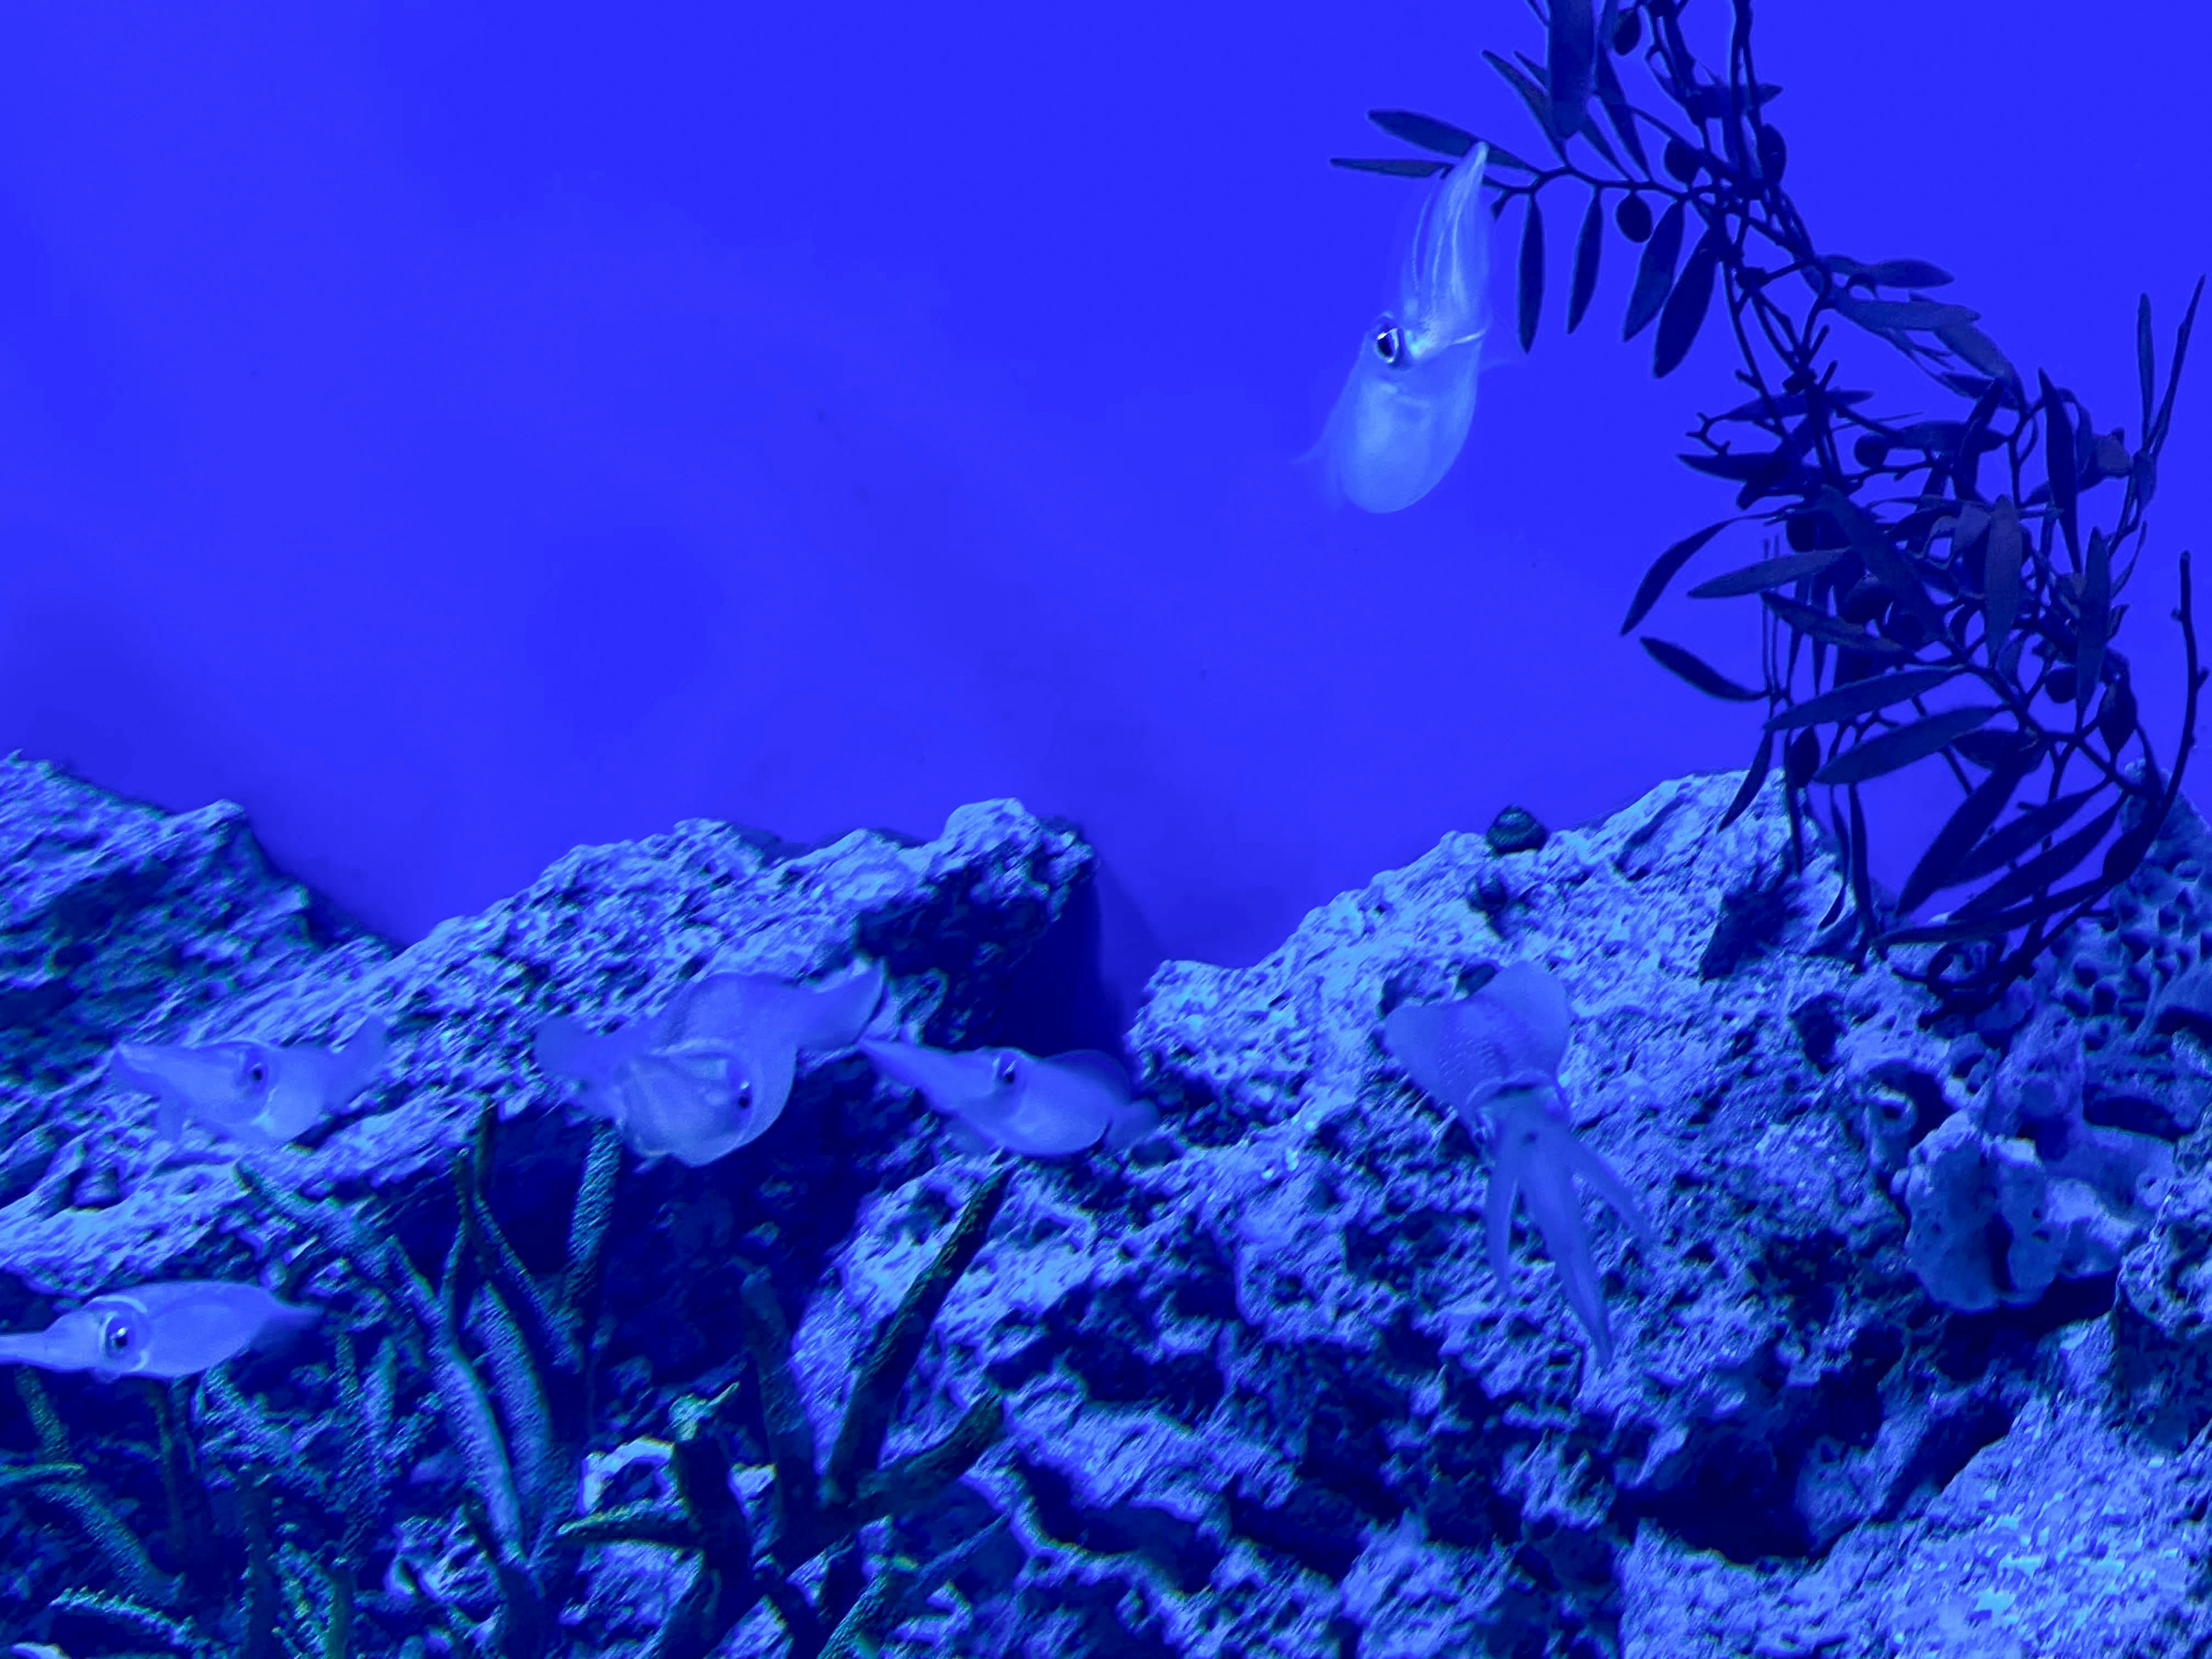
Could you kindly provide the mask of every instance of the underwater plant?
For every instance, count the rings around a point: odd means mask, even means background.
[[[754,1270],[742,1282],[742,1320],[774,1474],[772,1520],[759,1539],[731,1487],[732,1461],[723,1429],[737,1383],[706,1401],[681,1404],[670,1459],[676,1502],[640,1504],[586,1516],[560,1528],[565,1544],[651,1543],[696,1550],[702,1570],[662,1633],[658,1659],[703,1659],[751,1607],[766,1599],[785,1626],[793,1659],[855,1659],[877,1653],[891,1632],[1000,1534],[996,1518],[921,1562],[895,1556],[866,1581],[860,1553],[860,1531],[873,1522],[915,1517],[931,1508],[1003,1434],[1005,1407],[999,1392],[988,1387],[934,1443],[885,1464],[880,1456],[896,1402],[943,1300],[979,1251],[1012,1177],[1012,1165],[1002,1165],[970,1195],[933,1256],[878,1331],[857,1367],[852,1392],[826,1464],[817,1462],[814,1435],[791,1364],[791,1334],[766,1275]],[[825,1565],[812,1600],[793,1579],[798,1569],[819,1558]]]
[[[352,1565],[373,1546],[388,1508],[383,1491],[410,1460],[426,1420],[398,1410],[390,1346],[367,1377],[358,1369],[349,1333],[337,1336],[340,1412],[347,1449],[326,1476],[308,1449],[317,1425],[289,1424],[282,1431],[217,1368],[187,1381],[142,1376],[122,1383],[125,1397],[141,1392],[152,1407],[155,1442],[147,1446],[117,1433],[117,1411],[105,1406],[82,1450],[36,1373],[20,1370],[14,1379],[37,1441],[29,1461],[0,1456],[0,1492],[16,1492],[72,1521],[71,1533],[51,1532],[38,1552],[38,1573],[78,1582],[46,1595],[31,1634],[69,1637],[68,1649],[46,1639],[13,1650],[49,1656],[113,1651],[103,1644],[114,1638],[194,1659],[242,1655],[247,1659],[342,1659],[358,1651]],[[278,1509],[279,1491],[305,1483],[311,1487],[307,1503]],[[148,1467],[158,1469],[158,1505],[141,1491]],[[151,1510],[163,1520],[143,1537],[131,1522]],[[70,1548],[81,1539],[90,1556]]]
[[[1676,643],[1648,635],[1640,642],[1656,661],[1703,693],[1765,708],[1755,752],[1727,818],[1745,811],[1779,762],[1801,866],[1802,822],[1819,799],[1849,874],[1830,921],[1853,906],[1859,951],[1925,947],[1894,964],[1960,1014],[1988,1006],[2137,868],[2173,805],[2194,744],[2201,685],[2187,551],[2179,555],[2178,621],[2187,659],[2183,721],[2171,767],[2160,764],[2118,636],[2203,281],[2188,301],[2160,390],[2148,295],[2136,316],[2141,424],[2131,447],[2122,427],[2101,432],[2080,398],[2039,371],[2032,387],[1966,306],[1928,296],[1953,278],[1923,258],[1861,259],[1820,250],[1784,185],[1789,150],[1767,108],[1781,92],[1754,72],[1750,0],[1731,0],[1727,75],[1709,75],[1684,37],[1685,0],[1538,0],[1547,56],[1483,54],[1525,104],[1556,160],[1540,166],[1450,124],[1409,111],[1373,111],[1378,127],[1437,156],[1336,160],[1347,167],[1425,179],[1483,155],[1493,216],[1521,204],[1516,325],[1523,351],[1533,348],[1547,296],[1546,195],[1586,192],[1571,260],[1565,324],[1571,332],[1589,310],[1608,228],[1637,251],[1623,339],[1652,330],[1655,375],[1677,368],[1718,302],[1739,349],[1747,400],[1698,421],[1686,465],[1736,486],[1736,513],[1677,541],[1657,557],[1637,589],[1620,631],[1637,629],[1686,565],[1724,530],[1748,520],[1780,532],[1760,560],[1701,581],[1688,597],[1757,600],[1763,681],[1744,685]],[[1862,786],[1924,762],[1947,769],[1962,798],[1916,859],[1893,904],[1874,892]],[[1872,394],[1838,385],[1838,343],[1864,334],[1895,349],[1965,406],[1950,418],[1887,417],[1868,407]],[[1665,118],[1629,101],[1613,60],[1638,58],[1680,118]],[[1911,915],[1942,893],[1949,909],[1916,923]]]
[[[202,1659],[222,1654],[321,1659],[398,1651],[537,1659],[560,1648],[564,1619],[581,1601],[587,1549],[635,1542],[695,1553],[699,1567],[656,1637],[658,1659],[702,1659],[763,1601],[784,1624],[793,1659],[869,1654],[1004,1531],[993,1517],[917,1560],[892,1549],[870,1572],[860,1546],[866,1528],[932,1519],[951,1488],[1004,1432],[1004,1401],[988,1385],[944,1434],[902,1457],[882,1455],[899,1398],[945,1297],[979,1252],[1014,1173],[1005,1164],[981,1182],[858,1363],[838,1436],[820,1463],[791,1363],[791,1334],[767,1275],[755,1269],[742,1279],[740,1324],[760,1421],[745,1422],[740,1378],[708,1401],[677,1400],[665,1449],[671,1498],[577,1512],[589,1450],[623,1437],[597,1381],[611,1330],[596,1310],[623,1146],[614,1124],[599,1125],[578,1179],[562,1270],[534,1277],[503,1233],[489,1202],[496,1115],[488,1109],[453,1167],[454,1229],[434,1279],[415,1265],[378,1206],[303,1197],[240,1166],[252,1206],[286,1235],[286,1255],[338,1267],[361,1316],[335,1319],[332,1361],[266,1396],[241,1389],[220,1366],[150,1390],[159,1449],[117,1443],[105,1423],[96,1454],[81,1456],[57,1407],[30,1369],[15,1376],[38,1443],[28,1459],[0,1455],[0,1497],[15,1492],[70,1518],[78,1544],[46,1565],[75,1585],[49,1597],[39,1636],[89,1628]],[[130,1522],[147,1507],[135,1470],[158,1463],[167,1524],[146,1538]],[[739,1463],[766,1459],[773,1473],[758,1526],[732,1481]]]

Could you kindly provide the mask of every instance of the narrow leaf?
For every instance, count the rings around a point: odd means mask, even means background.
[[[1662,378],[1682,362],[1709,310],[1721,244],[1717,233],[1709,232],[1698,243],[1685,265],[1681,276],[1662,307],[1655,338],[1654,377]]]
[[[1648,635],[1640,637],[1641,644],[1656,660],[1698,690],[1723,700],[1744,702],[1759,701],[1763,694],[1743,686],[1719,672],[1686,648]]]
[[[1458,160],[1470,153],[1478,141],[1476,137],[1453,125],[1413,112],[1397,110],[1376,110],[1369,112],[1368,118],[1385,132],[1420,148]]]
[[[1770,186],[1778,185],[1783,180],[1786,169],[1788,155],[1787,146],[1780,130],[1761,125],[1758,133],[1756,155],[1760,175]]]
[[[1551,131],[1550,97],[1527,71],[1494,52],[1486,49],[1481,55],[1508,82],[1520,97],[1540,128],[1564,157],[1558,138]]]
[[[1765,723],[1771,732],[1823,724],[1842,724],[1900,702],[1923,696],[1954,678],[1958,670],[1945,666],[1906,668],[1840,685],[1778,713]]]
[[[1911,872],[1899,900],[1899,911],[1908,914],[1930,896],[1960,879],[1954,872],[1963,857],[1986,833],[2012,797],[2026,771],[2023,768],[2005,768],[1993,772],[1972,791],[1938,831]]]
[[[1602,208],[1601,197],[1594,191],[1577,234],[1573,261],[1566,328],[1571,334],[1578,326],[1594,295],[1602,240]]]
[[[1761,602],[1787,626],[1813,640],[1875,656],[1904,655],[1904,647],[1892,640],[1872,635],[1826,611],[1768,591],[1761,594]]]
[[[1835,922],[1842,914],[1850,896],[1850,884],[1847,879],[1838,883],[1838,890],[1828,909],[1817,925],[1818,931],[1824,932]],[[1848,832],[1838,825],[1832,828],[1837,840],[1838,855],[1848,864],[1850,844]]]
[[[1833,757],[1814,776],[1815,784],[1852,785],[1892,772],[1941,750],[1965,733],[1975,730],[2001,711],[1996,706],[1978,706],[1944,711],[1863,741]]]
[[[1648,176],[1651,167],[1636,125],[1634,112],[1629,106],[1608,56],[1601,51],[1593,68],[1596,93],[1615,133],[1642,173]]]
[[[1789,459],[1782,450],[1757,452],[1727,452],[1708,454],[1681,453],[1676,458],[1692,469],[1711,476],[1743,483],[1767,475],[1788,465]]]
[[[2155,811],[2132,829],[2123,833],[2107,848],[2101,863],[2103,880],[2117,887],[2136,872],[2163,825],[2164,814]]]
[[[1941,613],[1905,556],[1893,545],[1890,531],[1832,484],[1821,489],[1819,504],[1842,528],[1871,576],[1916,615],[1932,638],[1948,638],[1948,630]]]
[[[1685,218],[1685,204],[1677,200],[1668,208],[1643,248],[1624,324],[1623,340],[1632,338],[1656,317],[1672,285],[1676,259],[1679,256]]]
[[[1563,141],[1582,129],[1591,90],[1597,43],[1592,0],[1552,0],[1548,27],[1547,59],[1552,130]]]
[[[1330,164],[1337,167],[1404,178],[1423,178],[1432,177],[1447,170],[1449,163],[1423,158],[1358,158],[1331,157]]]
[[[1978,313],[1962,307],[1929,301],[1869,301],[1841,293],[1833,298],[1833,307],[1839,313],[1866,328],[1877,331],[1898,330],[1936,331],[1947,327],[1965,327],[1977,321]]]
[[[1879,261],[1859,267],[1857,274],[1861,278],[1875,285],[1917,289],[1944,286],[1954,280],[1950,274],[1926,261],[1907,258]]]
[[[1855,787],[1847,791],[1850,820],[1849,854],[1850,884],[1854,902],[1861,921],[1863,939],[1870,940],[1874,933],[1875,915],[1872,897],[1869,839],[1860,793]]]
[[[2084,718],[2100,684],[2111,624],[2111,574],[2109,546],[2101,530],[2093,528],[2081,586],[2075,658],[2077,720]]]
[[[2027,811],[1994,831],[1960,860],[1949,884],[1972,881],[1995,872],[2063,827],[2098,791],[2093,787],[2061,797]]]
[[[1740,520],[1731,518],[1709,526],[1669,546],[1648,569],[1637,589],[1620,632],[1626,635],[1643,620],[1680,568],[1722,530]]]
[[[1775,735],[1771,730],[1764,732],[1751,765],[1747,770],[1737,792],[1717,827],[1720,830],[1726,830],[1755,801],[1771,769]]]
[[[1529,197],[1519,255],[1518,331],[1520,345],[1525,354],[1532,348],[1540,311],[1545,276],[1543,220],[1538,198],[1533,192]]]
[[[2017,730],[1991,730],[1985,728],[1961,738],[1954,746],[1954,753],[1972,765],[1987,772],[2018,768],[2025,773],[2041,755],[2045,745],[2041,735]]]
[[[2030,896],[2039,895],[2079,866],[2111,830],[2124,803],[2117,802],[2087,824],[2002,878],[1957,908],[1953,915],[1961,920],[1986,915]]]
[[[2080,557],[2074,429],[2064,401],[2045,373],[2038,371],[2046,427],[2045,450],[2051,497],[2057,509],[2069,551],[2077,562]]]
[[[1488,154],[1487,167],[1493,167],[1503,166],[1534,175],[1540,171],[1537,167],[1493,141],[1486,140]]]
[[[1782,93],[1783,87],[1763,82],[1750,89],[1747,99],[1745,88],[1731,84],[1714,83],[1673,89],[1671,94],[1693,119],[1702,122],[1721,122],[1740,113],[1747,107],[1759,108]]]
[[[1808,398],[1805,392],[1795,392],[1753,399],[1738,405],[1716,418],[1723,421],[1743,421],[1776,417],[1797,418],[1808,413]],[[1850,409],[1867,400],[1872,393],[1853,391],[1833,391],[1821,387],[1815,395],[1823,407]]]
[[[1626,174],[1627,170],[1613,151],[1601,124],[1586,115],[1578,134],[1595,149],[1614,173]]]
[[[2020,377],[2011,363],[1990,338],[1970,322],[1942,325],[1934,330],[1940,342],[1954,354],[1987,377],[2017,387]]]
[[[2052,893],[2031,902],[1993,914],[1968,915],[1963,907],[1958,915],[1943,921],[1898,929],[1881,936],[1884,945],[1927,944],[1976,938],[1995,938],[2064,909],[2093,894],[2099,884],[2090,880]]]
[[[2203,293],[2205,279],[2200,276],[2177,333],[2173,358],[2168,370],[2168,378],[2158,414],[2150,426],[2143,447],[2153,451],[2161,445],[2166,431],[2198,304]]]
[[[2136,345],[2142,410],[2142,433],[2148,434],[2154,416],[2154,350],[2149,298],[2146,292],[2140,295],[2136,321]]]
[[[2008,495],[2001,496],[1993,508],[1984,560],[1984,605],[1988,653],[1993,667],[2017,617],[2021,593],[2021,568],[2024,549],[2017,505]]]
[[[1951,471],[1959,498],[1966,500],[1978,498],[1976,482],[1978,458],[1984,449],[1991,447],[1985,434],[2003,392],[2002,383],[1992,380],[1979,395],[1960,434]]]
[[[1816,734],[1808,730],[1802,730],[1791,738],[1784,750],[1785,778],[1791,791],[1802,790],[1808,784],[1820,763],[1820,747]]]
[[[1941,533],[1947,533],[1951,544],[1953,560],[1966,566],[1965,573],[1970,580],[1974,574],[1975,553],[1980,550],[1990,520],[1988,510],[1975,501],[1962,501],[1954,514],[1936,527]],[[1978,589],[1982,585],[1976,581],[1973,585]]]
[[[1831,549],[1790,554],[1764,560],[1711,579],[1690,590],[1688,597],[1700,599],[1735,597],[1788,585],[1829,567],[1842,556],[1842,549]]]

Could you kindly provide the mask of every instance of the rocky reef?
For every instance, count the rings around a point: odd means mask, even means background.
[[[2104,918],[2082,924],[2014,995],[1966,1024],[1860,948],[1831,848],[1796,857],[1778,786],[1717,833],[1738,775],[1677,780],[1592,826],[1463,836],[1320,908],[1257,965],[1164,964],[1125,1039],[1162,1125],[1134,1146],[1048,1161],[962,1152],[942,1119],[850,1052],[806,1063],[774,1129],[715,1164],[642,1163],[568,1111],[530,1060],[536,1021],[633,1016],[709,969],[807,978],[863,957],[884,967],[889,1023],[938,1047],[1002,1040],[1005,1010],[1067,988],[1042,981],[1094,870],[1080,836],[1006,801],[963,808],[927,843],[863,833],[805,849],[710,823],[567,856],[525,891],[402,951],[356,929],[268,866],[234,810],[167,816],[18,760],[0,769],[0,1329],[41,1327],[94,1292],[169,1279],[252,1280],[323,1312],[294,1342],[168,1384],[23,1370],[0,1395],[0,1623],[39,1659],[130,1652],[1199,1656],[2186,1654],[2212,1637],[2206,1620],[2212,1205],[2203,1118],[2212,1093],[2212,832],[2184,804]],[[1621,1176],[1655,1225],[1645,1243],[1588,1194],[1581,1205],[1618,1352],[1601,1367],[1525,1215],[1502,1283],[1485,1256],[1489,1147],[1406,1075],[1379,1038],[1391,1006],[1468,994],[1508,963],[1534,963],[1565,985],[1574,1018],[1559,1082],[1576,1137]],[[106,1071],[114,1042],[331,1042],[378,1015],[392,1051],[380,1079],[303,1143],[261,1152],[154,1134],[151,1103]]]

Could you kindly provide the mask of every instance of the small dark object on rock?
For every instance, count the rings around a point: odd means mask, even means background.
[[[1540,849],[1548,840],[1549,831],[1526,809],[1511,805],[1502,810],[1484,836],[1492,851],[1498,855]]]
[[[81,1210],[98,1210],[111,1207],[121,1200],[122,1192],[120,1177],[112,1165],[102,1162],[78,1173],[72,1182],[69,1198],[69,1207]]]

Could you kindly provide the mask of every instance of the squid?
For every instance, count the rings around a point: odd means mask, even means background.
[[[1490,1265],[1500,1285],[1510,1285],[1510,1225],[1516,1198],[1525,1196],[1538,1231],[1558,1267],[1567,1301],[1589,1336],[1600,1368],[1609,1365],[1613,1347],[1600,1279],[1575,1183],[1578,1178],[1607,1200],[1648,1247],[1656,1236],[1634,1194],[1602,1158],[1577,1139],[1557,1074],[1569,1039],[1570,1012],[1564,987],[1543,968],[1525,962],[1504,968],[1474,997],[1448,1003],[1399,1006],[1384,1020],[1383,1044],[1425,1092],[1455,1111],[1471,1132],[1480,1133],[1486,1117],[1494,1159],[1485,1215]]]
[[[933,1109],[954,1120],[956,1137],[973,1151],[992,1146],[1036,1158],[1065,1157],[1101,1142],[1117,1151],[1133,1145],[1158,1127],[1157,1109],[1147,1101],[1133,1097],[1128,1076],[1118,1060],[1103,1053],[1080,1049],[1043,1059],[1009,1047],[951,1052],[906,1042],[869,1040],[859,1045],[888,1077],[921,1095]]]
[[[277,1046],[251,1040],[193,1046],[118,1042],[108,1069],[116,1080],[157,1097],[156,1133],[167,1141],[180,1141],[187,1120],[197,1120],[226,1138],[257,1149],[273,1148],[294,1140],[363,1091],[385,1066],[389,1052],[386,1023],[372,1016],[342,1049],[318,1045]]]
[[[818,985],[796,985],[768,975],[714,974],[684,987],[659,1013],[633,1020],[613,1034],[597,1035],[574,1019],[556,1015],[542,1021],[535,1035],[535,1058],[539,1069],[573,1085],[573,1103],[583,1114],[613,1122],[632,1151],[648,1162],[667,1155],[692,1168],[711,1164],[759,1138],[779,1119],[787,1101],[800,1052],[823,1054],[853,1047],[875,1012],[884,988],[881,968],[872,963]]]
[[[1471,427],[1481,343],[1487,330],[1487,242],[1480,190],[1488,155],[1487,145],[1480,144],[1440,178],[1423,205],[1401,277],[1396,306],[1370,327],[1311,458],[1321,461],[1334,494],[1372,514],[1396,512],[1418,501],[1437,485],[1458,455]]]
[[[318,1307],[284,1303],[258,1285],[205,1280],[189,1280],[153,1284],[96,1296],[38,1332],[0,1334],[0,1363],[20,1363],[52,1370],[88,1371],[103,1382],[130,1375],[169,1379],[191,1376],[313,1323],[320,1316]]]

